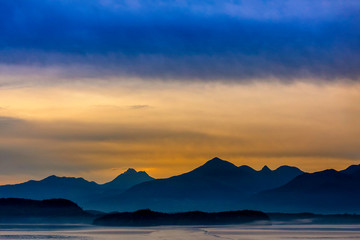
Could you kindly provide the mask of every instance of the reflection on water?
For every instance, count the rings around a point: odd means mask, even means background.
[[[88,240],[111,240],[115,239],[128,240],[164,240],[168,239],[175,240],[204,240],[210,239],[247,240],[289,240],[314,239],[318,240],[327,239],[345,239],[360,240],[360,225],[284,225],[262,226],[246,226],[242,225],[232,226],[218,226],[204,227],[200,226],[182,227],[173,227],[169,226],[165,227],[133,228],[116,228],[94,227],[90,225],[0,225],[0,239],[65,239]]]

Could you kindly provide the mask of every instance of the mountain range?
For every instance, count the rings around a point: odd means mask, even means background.
[[[68,199],[82,205],[86,203],[90,197],[92,199],[102,196],[117,194],[123,192],[129,188],[139,183],[149,181],[154,179],[147,174],[146,172],[142,171],[137,172],[136,170],[129,168],[128,170],[118,176],[113,180],[104,184],[99,184],[93,181],[88,181],[82,178],[66,177],[60,177],[53,175],[38,181],[32,180],[23,183],[11,185],[6,185],[0,186],[0,198],[24,198],[36,200],[41,200],[55,198],[63,198]]]
[[[278,188],[273,189],[256,194],[251,199],[249,207],[256,207],[261,210],[283,212],[306,212],[335,213],[360,213],[360,208],[359,204],[360,200],[360,165],[353,165],[342,171],[338,171],[331,169],[313,173],[305,173],[295,178],[288,183]]]
[[[75,178],[51,176],[39,181],[29,181],[21,184],[0,186],[0,198],[8,197],[27,198],[41,200],[51,198],[64,198],[74,201],[84,208],[105,211],[134,211],[147,208],[155,211],[170,212],[193,211],[205,211],[209,212],[237,210],[242,209],[251,209],[269,212],[304,212],[327,213],[359,213],[360,209],[357,204],[360,200],[360,165],[353,165],[342,171],[328,170],[312,173],[305,173],[296,167],[282,166],[272,171],[266,166],[257,171],[248,166],[238,166],[218,158],[213,158],[200,167],[180,175],[162,179],[154,179],[145,172],[138,172],[133,169],[129,169],[108,183],[102,184],[87,181],[82,178]]]
[[[114,210],[123,211],[133,211],[143,208],[149,208],[156,211],[163,211],[167,212],[178,211],[191,211],[195,210],[208,211],[225,211],[234,209],[238,209],[239,202],[251,195],[264,190],[279,187],[304,172],[294,167],[283,166],[273,171],[266,167],[259,171],[257,171],[247,166],[242,166],[238,167],[231,163],[218,158],[214,158],[198,168],[184,174],[164,179],[158,179],[139,184],[120,194],[109,197],[105,197],[97,201],[90,202],[88,207],[93,208],[103,205],[102,209],[108,211]]]

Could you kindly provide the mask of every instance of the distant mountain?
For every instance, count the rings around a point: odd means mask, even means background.
[[[352,165],[350,166],[344,170],[340,171],[342,173],[350,175],[354,177],[360,177],[360,165]]]
[[[111,189],[121,189],[126,190],[135,185],[140,183],[150,181],[155,179],[151,177],[144,171],[141,171],[137,172],[137,171],[131,168],[128,169],[128,170],[118,176],[113,180],[109,182],[102,185],[104,187]]]
[[[55,176],[53,175],[39,181],[31,180],[27,182],[13,185],[8,185],[0,186],[0,196],[5,198],[26,198],[30,199],[39,200],[54,198],[64,198],[69,199],[78,203],[81,203],[83,199],[91,195],[95,194],[99,194],[102,192],[101,187],[96,183],[87,181],[83,178],[61,177]]]
[[[332,169],[314,173],[305,173],[297,177],[288,183],[278,188],[260,193],[251,198],[249,207],[255,207],[260,210],[282,212],[298,212],[333,213],[342,213],[346,212],[351,213],[360,213],[360,170],[360,165],[356,166],[354,165],[342,171],[337,171]]]
[[[218,158],[214,158],[203,165],[187,173],[165,179],[158,179],[136,185],[125,192],[121,194],[105,197],[89,203],[89,207],[107,211],[117,210],[118,211],[133,211],[138,209],[147,208],[159,211],[188,211],[192,210],[213,211],[220,211],[236,209],[241,205],[241,200],[250,195],[266,189],[274,188],[286,183],[303,172],[297,168],[284,166],[272,171],[265,166],[261,171],[257,171],[247,166],[242,166],[238,167],[231,163]]]
[[[110,182],[102,185],[100,185],[95,182],[90,182],[82,178],[50,176],[44,179],[37,181],[33,180],[23,183],[11,185],[6,185],[0,186],[0,197],[7,198],[25,198],[39,200],[54,198],[65,198],[75,202],[83,206],[85,202],[89,201],[89,199],[94,199],[110,195],[121,193],[136,184],[153,179],[144,172],[137,172],[133,169],[130,169],[123,173]]]
[[[238,167],[229,162],[216,157],[210,160],[203,165],[187,173],[168,179],[179,181],[189,181],[195,184],[194,180],[207,186],[214,190],[213,186],[220,185],[224,186],[226,188],[230,188],[235,191],[247,194],[255,193],[266,189],[270,189],[284,184],[291,180],[295,177],[303,173],[301,170],[295,167],[283,166],[273,171],[266,166],[264,166],[259,172],[246,165]],[[153,182],[148,184],[155,184]],[[190,187],[188,184],[186,187]]]
[[[30,181],[20,184],[0,186],[0,197],[13,198],[27,198],[39,200],[54,198],[65,198],[75,202],[84,208],[106,212],[111,211],[135,211],[139,209],[150,209],[163,212],[175,212],[198,211],[213,212],[228,211],[240,209],[254,209],[267,212],[310,212],[326,214],[345,213],[360,213],[360,165],[353,165],[341,171],[337,171],[332,169],[314,173],[305,173],[295,167],[282,166],[274,170],[264,166],[261,170],[257,171],[248,166],[238,166],[215,157],[198,168],[183,174],[163,179],[154,179],[144,172],[138,172],[133,169],[129,169],[111,181],[101,185],[94,182],[89,182],[82,178],[74,178],[51,176],[39,181]]]
[[[63,199],[59,199],[41,200],[43,201],[25,199],[13,198],[2,198],[0,201],[0,223],[71,223],[78,222],[87,223],[91,223],[91,222],[95,216],[85,212],[76,204],[68,200]]]

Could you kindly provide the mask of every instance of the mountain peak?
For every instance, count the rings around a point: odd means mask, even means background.
[[[62,177],[54,175],[51,175],[39,181],[34,181],[37,182],[41,182],[49,184],[55,184],[59,183],[64,184],[96,184],[97,186],[97,183],[88,181],[81,177],[68,177],[62,176]]]
[[[210,160],[206,162],[206,164],[209,163],[228,163],[233,164],[225,160],[218,158],[220,157],[215,157]]]
[[[303,171],[296,167],[284,165],[279,167],[273,172],[285,174],[288,175],[288,174],[293,175],[300,175],[304,173]]]
[[[135,170],[136,169],[131,168],[129,168],[122,174],[130,174],[128,175],[133,174],[139,173]]]
[[[126,189],[131,187],[137,184],[155,179],[151,177],[144,171],[136,171],[136,170],[132,168],[128,168],[127,170],[116,177],[116,178],[109,182],[104,184],[103,185],[107,187],[118,189]]]
[[[266,165],[261,169],[261,172],[272,172],[270,168]]]
[[[218,167],[222,168],[226,167],[227,168],[231,168],[236,167],[235,165],[230,162],[223,160],[217,157],[214,158],[206,162],[202,167]]]
[[[128,177],[145,176],[148,178],[152,178],[144,171],[136,171],[136,170],[132,168],[128,168],[126,171],[117,176],[114,180],[119,179],[117,178]]]
[[[44,180],[54,179],[61,178],[55,175],[51,175],[43,179]]]
[[[237,169],[237,167],[233,164],[232,163],[221,159],[217,157],[214,158],[208,161],[203,165],[197,168],[190,172],[191,173],[197,173],[201,172],[203,174],[207,174],[205,175],[212,174],[221,174],[225,172],[232,171],[236,171]]]

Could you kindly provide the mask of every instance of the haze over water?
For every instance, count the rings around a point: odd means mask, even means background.
[[[285,240],[296,239],[300,240],[305,239],[360,239],[360,225],[283,225],[261,226],[219,226],[203,227],[199,226],[181,227],[153,227],[143,228],[139,227],[131,228],[109,228],[85,226],[67,227],[57,227],[43,228],[38,226],[32,228],[21,226],[13,227],[15,226],[3,226],[0,227],[0,239],[70,239],[93,240],[113,239],[132,240],[155,240],[159,239],[186,240],[224,239],[237,240],[276,240],[281,239]]]

